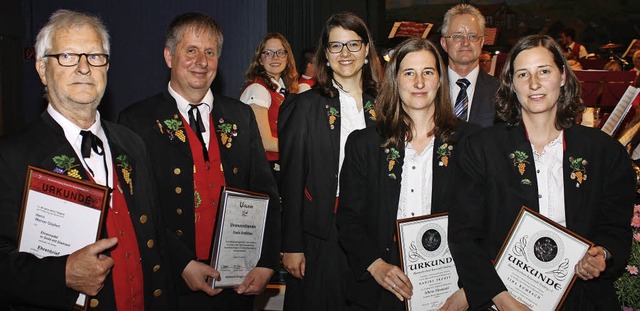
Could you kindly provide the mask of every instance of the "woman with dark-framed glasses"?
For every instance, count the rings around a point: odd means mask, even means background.
[[[267,158],[274,174],[278,180],[280,171],[277,126],[278,115],[280,107],[288,94],[298,92],[298,75],[292,50],[289,43],[281,33],[267,33],[256,48],[250,65],[245,74],[247,85],[241,95],[240,100],[251,107],[254,112]]]
[[[346,258],[338,243],[335,215],[338,198],[338,176],[344,153],[344,143],[352,131],[375,123],[374,99],[381,74],[381,67],[370,33],[362,19],[352,13],[345,12],[332,15],[325,24],[319,41],[315,59],[317,66],[317,87],[289,99],[282,106],[279,121],[280,152],[281,158],[281,193],[283,204],[283,265],[289,273],[285,298],[285,310],[322,310],[345,311],[344,282],[347,267]]]

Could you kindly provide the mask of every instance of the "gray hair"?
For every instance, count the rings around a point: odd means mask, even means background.
[[[100,36],[102,41],[104,53],[110,54],[110,38],[106,27],[98,17],[78,12],[67,10],[58,10],[52,14],[47,23],[40,31],[37,36],[35,44],[36,60],[41,60],[52,49],[52,42],[55,32],[59,30],[85,26],[93,28]]]
[[[217,47],[217,56],[220,56],[223,44],[223,35],[220,27],[213,18],[201,13],[191,12],[182,14],[174,18],[169,27],[166,34],[165,47],[174,55],[177,46],[184,34],[189,29],[198,32],[211,31],[215,36]]]
[[[484,35],[485,25],[486,23],[485,18],[479,10],[475,7],[469,4],[458,4],[451,8],[445,13],[442,26],[441,27],[441,35],[446,36],[449,29],[451,19],[455,16],[460,15],[468,14],[474,16],[478,21],[480,28],[480,35]]]

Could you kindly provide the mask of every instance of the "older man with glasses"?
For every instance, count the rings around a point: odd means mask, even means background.
[[[497,80],[479,68],[479,58],[484,41],[485,18],[478,9],[468,4],[459,4],[446,11],[441,30],[441,45],[448,55],[448,72],[451,98],[455,113],[458,118],[484,127],[493,125],[495,115],[494,102],[495,94],[499,85]]]
[[[102,22],[96,17],[72,11],[58,10],[37,35],[35,67],[45,88],[48,105],[38,121],[17,135],[0,140],[0,245],[0,295],[10,310],[70,310],[78,303],[95,310],[175,310],[176,306],[169,264],[164,261],[160,250],[165,240],[156,215],[157,195],[142,139],[124,127],[101,119],[97,109],[105,92],[109,62],[109,36]],[[60,174],[112,188],[104,213],[102,234],[98,241],[67,255],[41,258],[33,254],[19,251],[18,229],[20,225],[22,196],[28,166],[34,166]],[[73,242],[63,240],[61,235],[56,244]],[[46,235],[49,228],[45,225],[41,235]],[[88,297],[79,299],[81,293]],[[50,199],[45,204],[54,204]]]

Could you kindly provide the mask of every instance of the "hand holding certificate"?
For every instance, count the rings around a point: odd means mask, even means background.
[[[447,242],[448,214],[437,214],[400,220],[397,221],[402,269],[409,278],[414,288],[412,298],[407,301],[407,310],[438,310],[452,294],[459,289],[457,284],[458,276]]]
[[[262,245],[269,199],[267,195],[258,194],[230,188],[224,188],[221,195],[220,206],[217,216],[216,230],[214,238],[214,245],[212,251],[212,267],[220,273],[220,280],[212,280],[212,287],[216,288],[235,287],[241,284],[246,275],[255,267],[261,255]]]
[[[103,218],[103,212],[108,200],[109,188],[29,166],[27,176],[23,198],[18,248],[19,252],[28,252],[40,258],[50,256],[61,256],[71,254],[95,242],[100,235]],[[85,251],[95,253],[96,260],[100,252],[114,245],[116,241],[100,243],[106,245],[93,247]],[[71,284],[66,284],[73,288],[88,288],[89,293],[93,289],[85,283],[76,284],[71,274]],[[86,308],[86,299],[85,295],[80,295],[76,305]],[[84,263],[75,261],[70,258],[68,262]]]
[[[539,214],[527,208],[523,207],[510,232],[496,261],[495,267],[498,274],[507,288],[510,295],[533,310],[554,310],[559,308],[566,297],[575,279],[574,267],[593,244],[585,239]]]

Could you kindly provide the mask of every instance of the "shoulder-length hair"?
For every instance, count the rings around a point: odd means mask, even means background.
[[[566,129],[572,126],[575,122],[576,116],[584,110],[583,102],[581,98],[581,87],[579,82],[572,70],[570,69],[559,45],[550,37],[546,35],[530,35],[519,40],[509,54],[500,76],[500,86],[497,93],[496,112],[498,117],[509,125],[514,126],[518,125],[522,119],[522,110],[521,103],[518,101],[513,82],[514,74],[514,62],[516,58],[522,51],[538,47],[543,47],[552,53],[555,65],[565,74],[565,84],[561,87],[559,97],[557,103],[557,110],[555,118],[555,125],[558,130]]]
[[[382,147],[397,146],[403,146],[404,141],[411,141],[413,137],[412,130],[414,125],[412,120],[403,108],[399,92],[398,77],[401,62],[410,52],[426,51],[432,54],[436,60],[436,69],[439,77],[438,90],[434,100],[435,110],[433,118],[435,127],[430,134],[439,135],[443,141],[448,142],[449,135],[453,132],[458,121],[454,114],[450,100],[447,68],[444,64],[443,59],[435,45],[427,39],[413,38],[406,40],[397,46],[386,68],[384,76],[376,102],[378,112],[377,127],[379,133],[386,139]]]
[[[290,45],[286,38],[280,33],[275,32],[273,33],[269,33],[264,36],[256,48],[250,64],[245,74],[245,82],[250,83],[256,79],[262,79],[271,89],[275,90],[279,87],[273,82],[262,64],[259,62],[267,41],[271,39],[278,39],[281,43],[287,52],[287,64],[281,76],[288,91],[292,93],[298,93],[299,89],[298,84],[298,73],[296,67],[294,55]]]
[[[343,12],[332,15],[327,21],[322,31],[315,57],[315,61],[317,69],[317,85],[322,94],[333,98],[338,94],[332,83],[333,75],[333,70],[327,65],[328,61],[326,54],[328,46],[329,35],[332,29],[338,27],[355,32],[369,48],[369,53],[366,57],[368,64],[365,64],[362,69],[362,84],[363,92],[372,96],[377,95],[377,89],[382,73],[382,67],[370,32],[363,20],[352,12]]]

